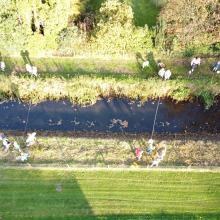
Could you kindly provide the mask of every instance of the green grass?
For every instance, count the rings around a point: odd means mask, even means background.
[[[36,79],[21,72],[25,72],[24,63],[21,59],[9,58],[5,59],[7,67],[6,74],[0,73],[0,99],[18,98],[24,101],[30,101],[37,103],[47,100],[53,100],[68,99],[73,102],[79,104],[93,104],[101,97],[124,97],[132,99],[139,99],[144,102],[150,98],[167,97],[171,98],[177,101],[189,100],[201,96],[207,106],[210,106],[214,100],[214,97],[220,95],[220,75],[215,75],[210,71],[209,66],[214,60],[212,59],[208,60],[195,72],[193,76],[188,77],[188,73],[189,67],[185,60],[174,60],[176,61],[164,60],[173,73],[171,81],[162,81],[157,75],[157,71],[151,70],[141,70],[139,61],[132,59],[121,59],[69,58],[59,58],[37,59],[31,59],[33,64],[37,66],[41,76]]]
[[[32,170],[10,169],[0,169],[0,218],[5,220],[46,219],[66,219],[98,219],[102,220],[113,219],[137,219],[141,220],[150,219],[216,219],[220,218],[220,174],[213,172],[189,172],[147,171],[78,171]]]

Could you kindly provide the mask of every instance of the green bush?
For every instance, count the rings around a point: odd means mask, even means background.
[[[153,47],[151,38],[152,34],[146,25],[144,28],[139,28],[135,27],[134,22],[134,18],[132,9],[130,5],[124,2],[117,0],[108,0],[103,3],[100,9],[99,15],[97,18],[98,22],[97,27],[94,32],[95,35],[92,40],[92,44],[93,50],[99,50],[103,53],[112,54],[120,54],[131,53],[137,51],[143,51],[147,48],[151,49]]]
[[[81,53],[84,52],[90,48],[88,48],[89,46],[87,40],[86,33],[82,32],[75,26],[71,27],[69,27],[62,30],[59,34],[58,42],[59,46],[58,50],[60,55],[67,55],[71,56],[81,52]]]
[[[215,99],[215,95],[210,91],[201,91],[199,94],[199,96],[204,104],[206,109],[209,109],[213,104]]]

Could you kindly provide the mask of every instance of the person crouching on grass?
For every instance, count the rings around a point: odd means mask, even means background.
[[[201,63],[201,58],[200,57],[196,57],[192,59],[191,64],[191,71],[190,69],[189,74],[190,76]]]

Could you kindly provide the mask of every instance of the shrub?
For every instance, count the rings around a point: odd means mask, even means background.
[[[94,32],[95,36],[92,40],[92,45],[94,50],[99,50],[103,53],[118,54],[130,53],[138,50],[143,51],[147,48],[152,48],[151,32],[149,31],[147,25],[143,28],[136,28],[133,22],[133,13],[132,9],[130,5],[124,2],[117,0],[108,0],[103,3],[100,9],[100,12],[97,18],[98,22],[97,27]]]
[[[210,91],[201,91],[199,95],[199,96],[204,104],[206,109],[209,109],[213,104],[215,99],[215,95]]]

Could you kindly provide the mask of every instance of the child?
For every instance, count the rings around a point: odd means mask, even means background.
[[[147,60],[145,61],[144,61],[142,65],[142,69],[146,68],[144,67],[149,67],[149,61]]]
[[[140,161],[142,156],[143,152],[140,148],[136,148],[135,152],[137,160]]]
[[[216,62],[213,66],[213,72],[219,73],[220,71],[220,61]]]
[[[27,147],[29,147],[35,144],[36,140],[36,132],[32,132],[34,133],[28,134],[28,138],[26,139],[26,143]]]
[[[190,69],[189,74],[190,76],[201,63],[201,58],[197,57],[196,57],[192,59],[191,64],[191,71]]]
[[[152,152],[155,148],[154,144],[154,140],[152,139],[151,138],[148,142],[149,145],[148,146],[146,149],[147,154],[150,155],[152,154]]]

